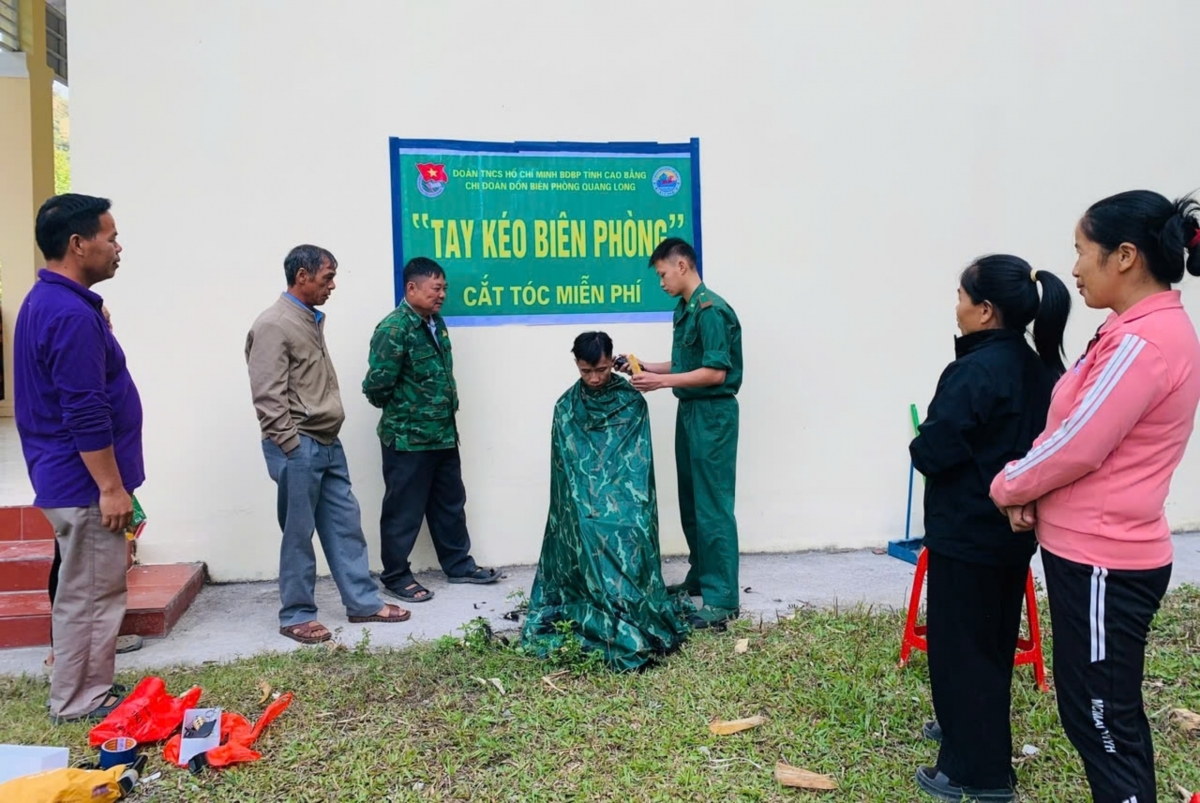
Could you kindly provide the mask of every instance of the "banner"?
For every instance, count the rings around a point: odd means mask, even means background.
[[[680,237],[692,244],[701,262],[699,140],[681,144],[639,143],[492,142],[390,139],[393,219],[394,285],[396,304],[403,298],[402,270],[407,260],[417,256],[431,257],[447,271],[448,291],[442,314],[451,325],[559,324],[563,323],[669,321],[676,301],[662,291],[648,260],[655,247],[668,237]]]

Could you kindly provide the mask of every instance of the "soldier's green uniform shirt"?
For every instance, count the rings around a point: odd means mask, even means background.
[[[371,339],[368,371],[362,387],[367,400],[383,412],[377,431],[382,443],[398,451],[425,451],[454,448],[459,444],[455,416],[458,410],[458,395],[453,373],[452,348],[445,321],[435,313],[428,322],[407,304],[403,302],[379,323]]]
[[[742,364],[741,327],[735,312],[726,301],[701,283],[688,301],[680,299],[674,312],[673,324],[672,373],[684,373],[704,367],[727,371],[725,379],[721,385],[699,388],[676,388],[673,395],[682,400],[734,396],[741,387],[743,371]]]
[[[676,426],[676,453],[681,521],[689,548],[690,569],[684,583],[690,591],[701,593],[706,606],[735,610],[739,606],[737,525],[734,513],[739,412],[736,394],[741,386],[743,374],[741,328],[736,314],[726,301],[701,283],[687,302],[681,298],[674,315],[671,373],[684,373],[705,367],[727,372],[722,384],[701,388],[676,388],[673,393],[680,400]]]

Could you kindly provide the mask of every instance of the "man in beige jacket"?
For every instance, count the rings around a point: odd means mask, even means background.
[[[283,264],[289,289],[256,320],[248,336],[245,351],[254,403],[263,436],[262,446],[269,473],[278,486],[277,510],[282,534],[279,579],[281,601],[280,634],[305,644],[330,640],[332,633],[318,622],[314,592],[316,567],[312,538],[315,528],[350,622],[403,622],[411,613],[395,605],[384,605],[369,571],[367,546],[361,526],[360,508],[352,491],[346,457],[338,437],[344,418],[337,377],[324,340],[324,313],[316,309],[327,301],[335,286],[337,261],[329,251],[312,245],[300,245],[290,251]]]

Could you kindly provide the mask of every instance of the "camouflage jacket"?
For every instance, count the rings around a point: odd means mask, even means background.
[[[382,443],[398,451],[423,451],[454,448],[458,442],[455,418],[458,408],[458,396],[454,378],[451,344],[444,320],[436,313],[431,320],[436,336],[428,323],[406,303],[402,303],[378,324],[371,339],[368,371],[361,387],[369,403],[383,411],[377,431]]]

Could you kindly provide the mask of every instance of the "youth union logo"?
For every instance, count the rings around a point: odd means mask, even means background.
[[[416,165],[419,175],[417,186],[419,192],[426,197],[434,198],[443,193],[448,180],[444,164],[420,163]]]
[[[653,175],[652,180],[652,185],[656,193],[664,197],[668,197],[672,196],[678,192],[681,186],[681,179],[678,171],[671,167],[664,167],[659,168]]]

